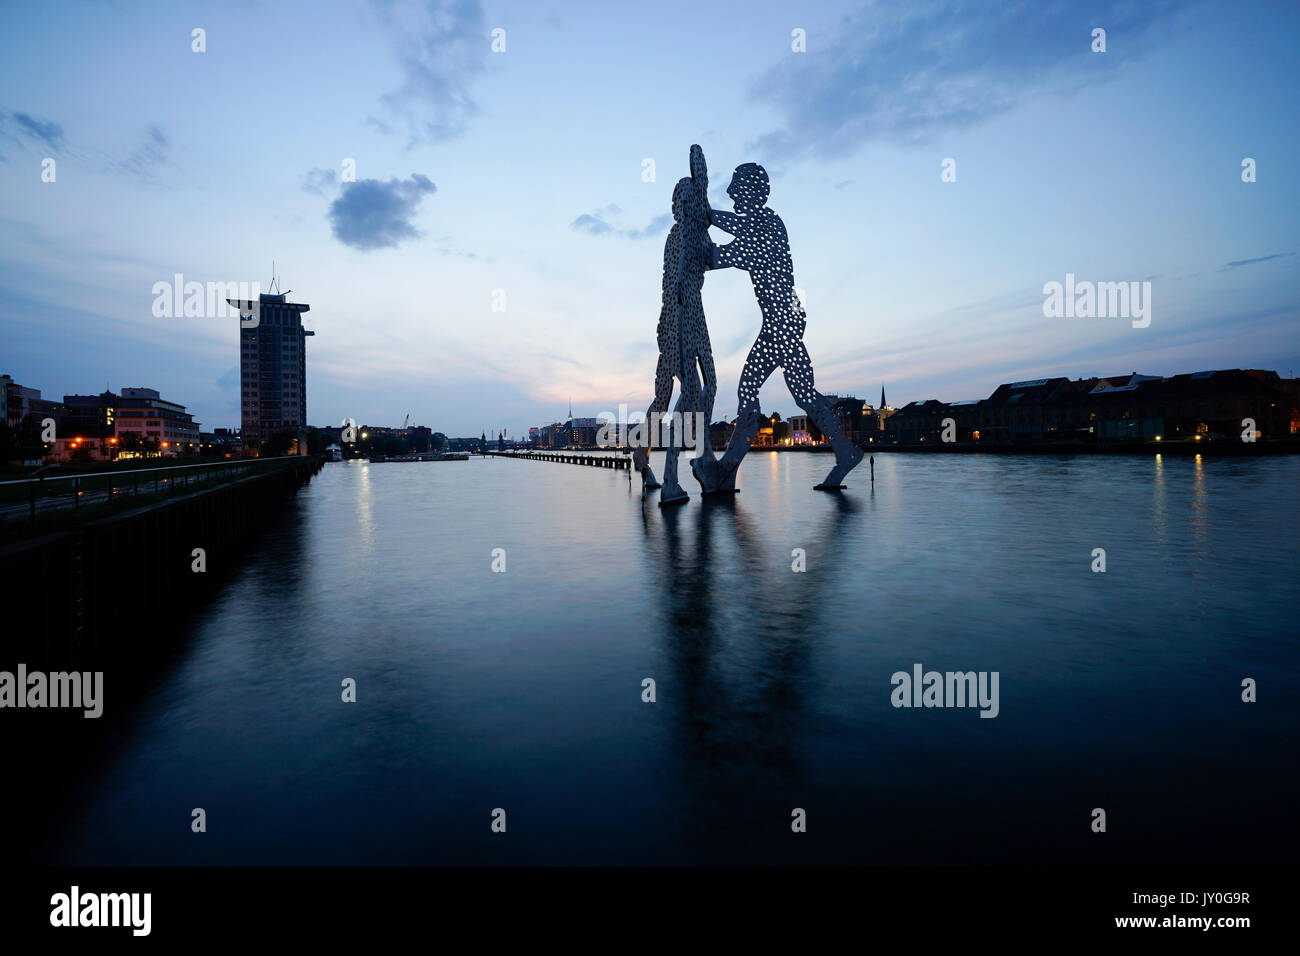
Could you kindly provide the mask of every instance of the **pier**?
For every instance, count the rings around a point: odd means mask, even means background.
[[[627,470],[631,467],[630,456],[615,453],[595,454],[580,454],[569,452],[511,452],[489,451],[482,454],[495,457],[555,462],[561,463]]]

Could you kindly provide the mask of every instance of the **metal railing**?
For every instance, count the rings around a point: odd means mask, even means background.
[[[80,508],[83,497],[102,497],[106,503],[121,495],[135,496],[140,493],[141,476],[145,476],[146,489],[152,476],[153,494],[191,486],[220,475],[258,469],[277,463],[303,460],[303,456],[283,456],[274,458],[243,458],[193,464],[62,475],[48,474],[28,478],[0,481],[0,520],[8,517],[16,505],[21,509],[22,498],[26,497],[29,520],[33,525],[36,521],[39,501],[48,500],[51,508],[57,508],[65,497],[70,497],[72,508]],[[65,490],[56,486],[58,482],[71,483],[71,487]],[[21,494],[24,485],[27,491],[27,496]]]

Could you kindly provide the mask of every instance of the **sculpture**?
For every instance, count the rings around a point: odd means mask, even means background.
[[[691,466],[706,493],[735,492],[735,475],[759,428],[759,390],[779,366],[792,397],[828,439],[836,455],[836,464],[816,490],[842,489],[841,479],[863,458],[863,451],[845,437],[830,402],[814,388],[813,369],[803,339],[807,317],[796,293],[788,238],[782,219],[766,205],[770,189],[767,173],[760,164],[746,163],[737,167],[727,191],[734,203],[735,213],[709,210],[710,224],[735,237],[730,243],[711,246],[713,254],[710,269],[733,267],[748,271],[762,315],[762,327],[744,365],[738,389],[739,406],[735,428],[722,459],[696,458]]]
[[[712,244],[708,236],[707,168],[701,148],[694,144],[690,151],[691,177],[680,179],[673,192],[672,211],[675,222],[665,242],[661,310],[657,333],[660,353],[656,371],[655,396],[647,412],[648,432],[652,435],[671,398],[675,379],[680,382],[680,395],[670,423],[660,506],[687,501],[689,496],[678,482],[677,474],[681,425],[688,420],[703,423],[704,427],[695,429],[695,441],[699,455],[691,464],[715,462],[707,429],[716,395],[716,377],[701,297],[704,274],[712,262]],[[643,488],[660,487],[648,462],[650,448],[644,443],[634,450],[633,464],[643,477]]]

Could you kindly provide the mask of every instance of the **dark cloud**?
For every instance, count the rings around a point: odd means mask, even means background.
[[[603,209],[579,215],[569,226],[575,230],[598,236],[609,235],[629,239],[641,239],[648,238],[666,231],[672,222],[672,215],[666,213],[655,218],[644,228],[624,228],[617,224],[617,218],[621,213],[621,209],[615,204],[610,204]]]
[[[1050,92],[1069,93],[1113,76],[1117,65],[1137,51],[1150,51],[1156,26],[1164,31],[1190,3],[1173,0],[1079,2],[954,2],[921,5],[909,0],[884,0],[849,14],[836,27],[809,31],[807,53],[790,53],[753,83],[752,96],[782,115],[782,126],[759,137],[750,147],[769,159],[846,156],[865,142],[880,140],[906,144],[919,143],[945,131],[979,124],[1007,111],[1029,97]],[[1091,53],[1091,30],[1097,26],[1107,30],[1107,53]]]
[[[372,0],[380,22],[390,32],[403,79],[402,86],[381,98],[386,108],[406,125],[409,145],[443,142],[460,136],[479,110],[469,91],[472,81],[485,71],[492,41],[479,0],[425,0],[421,3],[397,4],[390,0]],[[369,124],[382,131],[391,131],[392,126],[372,116]]]
[[[1294,251],[1293,252],[1280,253],[1254,258],[1230,261],[1223,266],[1219,271],[1228,271],[1239,268],[1288,257],[1295,255]]]
[[[338,182],[339,176],[335,169],[317,167],[310,170],[304,175],[301,186],[303,190],[323,196],[327,191],[332,191]]]
[[[420,234],[410,222],[424,196],[436,192],[436,185],[422,174],[415,173],[407,180],[392,178],[385,182],[369,179],[344,184],[341,195],[331,203],[328,214],[334,236],[346,245],[366,251],[396,246],[404,240],[418,238]]]

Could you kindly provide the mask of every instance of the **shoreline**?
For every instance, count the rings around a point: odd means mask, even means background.
[[[1137,455],[1267,457],[1300,453],[1300,441],[1257,442],[1253,443],[1222,440],[1202,442],[1186,441],[1153,443],[1101,442],[1083,443],[970,443],[869,444],[862,446],[865,455],[880,453],[1037,455]],[[490,454],[546,455],[599,454],[626,455],[626,450],[604,447],[580,447],[561,449],[520,449]],[[810,446],[752,446],[747,454],[765,453],[834,454],[828,445]],[[682,454],[688,454],[692,451],[686,448]]]

